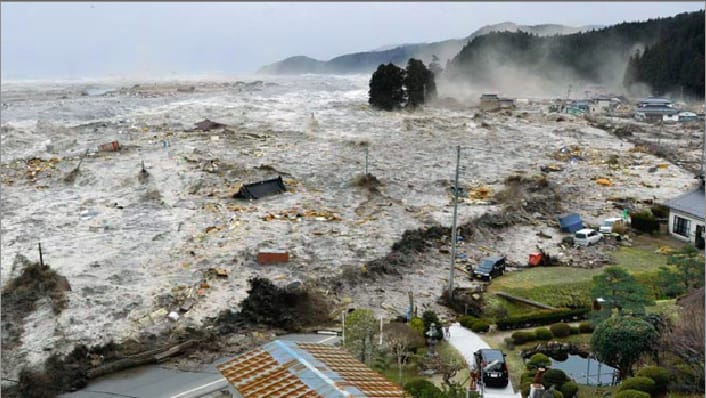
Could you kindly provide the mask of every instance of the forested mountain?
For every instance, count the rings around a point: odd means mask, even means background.
[[[303,56],[290,57],[276,63],[262,67],[258,73],[273,74],[335,73],[369,73],[375,70],[378,65],[391,63],[404,67],[410,57],[419,59],[426,63],[430,63],[433,55],[438,57],[443,63],[457,55],[464,44],[478,36],[492,32],[507,31],[515,32],[520,31],[533,33],[539,35],[570,34],[600,28],[596,25],[577,27],[550,24],[527,26],[507,22],[498,24],[485,26],[463,39],[455,39],[429,43],[419,43],[385,46],[377,50],[355,53],[339,56],[327,61],[322,61]]]
[[[503,82],[514,81],[540,80],[548,84],[593,83],[615,88],[624,84],[649,83],[658,95],[682,85],[689,94],[703,97],[704,87],[704,11],[698,11],[667,18],[653,19],[642,22],[624,23],[589,32],[558,36],[543,37],[523,32],[513,33],[509,32],[493,33],[477,37],[466,45],[449,64],[445,76],[450,79],[467,81],[483,87],[498,86]],[[632,56],[632,65],[627,67]]]

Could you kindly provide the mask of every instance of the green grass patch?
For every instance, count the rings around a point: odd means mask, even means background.
[[[524,315],[529,312],[536,311],[536,307],[521,303],[514,302],[492,294],[485,297],[486,303],[486,308],[487,316],[495,322],[497,319],[497,307],[503,307],[508,317],[512,317]]]

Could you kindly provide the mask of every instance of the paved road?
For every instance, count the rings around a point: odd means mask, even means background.
[[[479,349],[486,348],[490,348],[488,344],[484,341],[476,334],[470,331],[456,323],[450,326],[450,336],[449,343],[453,346],[463,355],[469,367],[473,367],[473,353]],[[486,388],[484,392],[484,398],[504,398],[512,396],[518,397],[522,394],[514,392],[511,382],[509,380],[507,387],[503,389],[495,388]]]
[[[62,395],[63,398],[105,398],[109,397],[148,398],[195,398],[226,387],[225,380],[215,367],[233,357],[225,357],[205,367],[197,372],[185,372],[153,365],[135,368],[120,372],[94,380],[85,389]],[[341,338],[335,335],[315,334],[293,334],[276,337],[282,340],[288,340],[306,343],[324,343],[333,344]]]

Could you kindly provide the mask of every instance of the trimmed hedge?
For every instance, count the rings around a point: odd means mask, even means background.
[[[562,370],[553,368],[549,368],[542,376],[542,383],[546,388],[550,388],[553,384],[558,389],[565,383],[570,380]]]
[[[581,322],[579,325],[579,329],[581,333],[593,333],[595,327],[592,323],[588,322]]]
[[[628,390],[636,390],[645,392],[650,394],[654,391],[656,383],[651,378],[642,376],[634,376],[636,377],[631,377],[624,380],[619,387],[619,391]]]
[[[666,369],[661,367],[653,366],[649,366],[640,369],[635,376],[647,377],[651,379],[655,382],[655,390],[662,391],[666,389],[668,385],[672,378],[671,373]]]
[[[550,326],[549,329],[555,337],[559,338],[569,336],[571,333],[571,326],[565,323],[558,323]]]
[[[623,390],[618,392],[618,393],[614,395],[614,398],[651,398],[650,394],[647,393],[642,391],[634,390]]]
[[[486,332],[488,332],[490,326],[488,322],[485,320],[480,319],[473,323],[472,323],[471,327],[471,331],[475,333]]]
[[[561,391],[563,394],[565,398],[575,398],[578,391],[578,385],[574,382],[565,382],[561,387]]]
[[[538,368],[543,367],[547,368],[551,365],[551,361],[549,357],[544,354],[540,353],[535,353],[537,354],[532,355],[526,364],[526,368],[530,371],[536,371]]]
[[[534,332],[521,331],[517,331],[512,334],[512,339],[515,344],[521,344],[527,342],[531,342],[536,340],[536,336]]]
[[[555,336],[553,334],[548,328],[544,327],[540,327],[535,330],[535,333],[537,340],[546,341],[551,339]]]
[[[574,335],[576,334],[580,334],[581,332],[579,326],[570,326],[570,334]]]
[[[590,311],[590,308],[584,308],[572,309],[564,308],[560,309],[543,311],[515,317],[510,317],[497,321],[498,330],[510,330],[527,327],[549,325],[566,320],[572,320],[575,318],[584,319]]]

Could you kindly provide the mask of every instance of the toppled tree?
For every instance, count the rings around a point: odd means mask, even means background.
[[[319,324],[328,320],[329,304],[320,293],[303,287],[293,288],[284,288],[276,286],[266,278],[257,277],[249,280],[251,288],[248,293],[248,297],[241,303],[241,315],[243,319],[252,322],[282,328],[288,331],[297,331],[304,326]]]
[[[397,66],[390,63],[386,65],[381,64],[373,74],[369,84],[369,98],[368,103],[375,108],[391,111],[395,109],[399,109],[405,100],[405,94],[403,90],[403,84],[405,80],[405,71]]]
[[[66,299],[65,292],[72,290],[67,279],[45,264],[30,261],[22,255],[18,255],[12,268],[22,266],[22,274],[9,280],[3,289],[1,297],[2,321],[3,326],[2,335],[2,344],[3,350],[10,349],[19,343],[23,332],[22,327],[24,318],[36,310],[37,304],[41,299],[48,299],[55,315],[59,315],[66,308]]]

